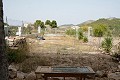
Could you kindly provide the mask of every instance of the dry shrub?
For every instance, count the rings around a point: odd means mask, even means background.
[[[30,57],[23,62],[22,62],[20,66],[20,69],[22,72],[26,72],[35,71],[35,69],[39,66],[50,66],[51,64],[50,65],[50,60],[48,58],[44,57],[37,57],[33,56],[35,57]]]
[[[17,49],[12,48],[8,47],[6,48],[6,52],[8,55],[8,59],[9,63],[14,63],[12,62],[16,63],[20,63],[24,61],[28,56],[27,54],[29,53],[29,47],[26,41],[24,43],[20,44],[19,45]]]

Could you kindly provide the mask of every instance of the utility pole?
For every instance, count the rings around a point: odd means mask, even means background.
[[[8,36],[10,36],[9,33],[9,28],[7,16],[6,17],[6,36],[10,37]]]

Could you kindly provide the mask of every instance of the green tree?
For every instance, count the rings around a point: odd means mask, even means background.
[[[0,80],[8,80],[8,66],[7,59],[7,55],[5,51],[6,47],[5,42],[5,36],[4,29],[3,16],[3,2],[4,1],[0,0]]]
[[[95,37],[102,37],[104,34],[105,36],[105,34],[107,31],[107,26],[103,25],[96,25],[93,30],[93,33]]]
[[[37,29],[41,24],[41,20],[36,20],[34,24],[35,29]]]
[[[51,25],[51,21],[50,20],[46,20],[45,25]]]
[[[44,22],[41,22],[40,25],[41,28],[45,28]]]
[[[51,27],[53,28],[57,28],[57,23],[54,19],[51,23]]]

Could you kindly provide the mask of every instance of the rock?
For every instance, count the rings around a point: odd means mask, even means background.
[[[110,53],[105,53],[106,55],[110,55]]]
[[[9,78],[12,79],[17,77],[17,69],[12,66],[9,66],[8,71],[9,69]]]
[[[120,65],[118,65],[119,70],[120,69]]]
[[[16,79],[12,79],[15,80],[25,80],[20,78],[14,78]]]
[[[17,78],[22,79],[26,78],[25,77],[25,73],[21,72],[17,72]]]
[[[103,54],[105,54],[105,51],[100,52]]]
[[[102,77],[103,76],[103,72],[101,71],[96,71],[96,75],[94,76],[98,77]]]
[[[115,72],[117,73],[110,73],[108,74],[108,78],[111,79],[120,80],[120,72]]]
[[[25,80],[36,80],[36,77],[35,72],[32,72],[26,76]]]

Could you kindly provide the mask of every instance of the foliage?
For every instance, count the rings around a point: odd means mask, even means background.
[[[45,28],[44,22],[41,22],[40,25],[41,28]]]
[[[106,34],[107,30],[107,26],[103,25],[96,25],[93,30],[93,33],[95,37],[101,37]]]
[[[22,29],[22,33],[25,34],[31,34],[32,33],[32,29],[29,25],[28,27],[23,27]]]
[[[51,21],[50,20],[46,20],[45,25],[51,25]]]
[[[111,51],[112,45],[112,38],[111,37],[107,37],[103,40],[105,41],[102,41],[102,47],[105,51],[105,52],[109,53]]]
[[[66,34],[72,36],[76,35],[76,30],[74,29],[68,29],[67,31],[66,29]]]
[[[9,63],[15,62],[16,63],[20,63],[26,59],[27,57],[27,53],[29,52],[27,43],[23,43],[25,44],[21,44],[18,48],[19,49],[12,49],[8,47],[6,49],[8,50],[6,50],[8,55],[8,59]]]
[[[57,28],[57,23],[54,19],[51,23],[51,27],[53,28]]]
[[[81,29],[84,31],[82,32],[87,32],[88,30],[88,26],[81,26]]]
[[[9,29],[8,34],[12,36],[16,35],[16,33],[18,30],[18,26],[10,26]]]
[[[41,24],[41,20],[36,20],[34,24],[36,30]]]
[[[94,27],[93,28],[98,26],[96,25],[106,25],[112,32],[113,36],[118,36],[120,33],[120,19],[119,18],[107,19],[101,18],[103,19],[100,19],[89,24],[86,25],[90,26]]]
[[[78,32],[78,38],[79,40],[83,39],[83,31],[79,29]]]
[[[76,36],[76,30],[74,29],[68,29],[67,31],[66,29],[66,34],[72,36]],[[77,32],[78,35],[78,39],[80,39],[78,40],[83,39],[83,31],[80,29],[78,29],[78,34]]]
[[[88,42],[88,38],[84,36],[83,38],[83,42]]]

